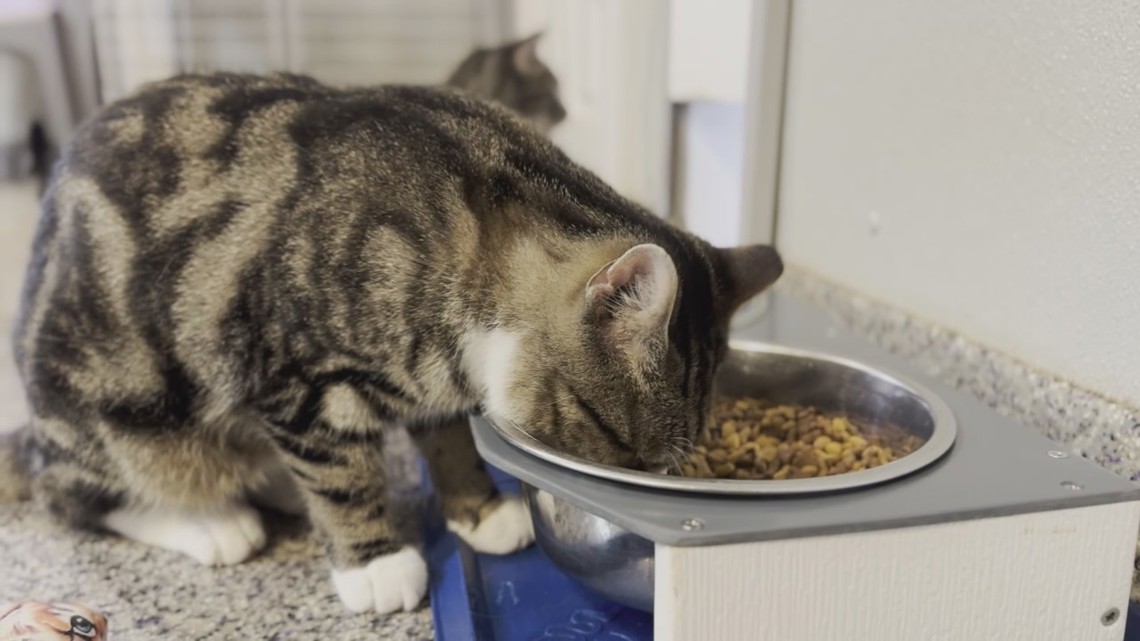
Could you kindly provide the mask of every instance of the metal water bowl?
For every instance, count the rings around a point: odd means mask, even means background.
[[[853,361],[817,353],[736,340],[718,374],[716,385],[718,395],[761,397],[779,403],[811,405],[827,412],[838,412],[873,425],[890,424],[923,439],[924,444],[911,454],[878,467],[829,477],[780,480],[692,479],[595,464],[550,448],[514,426],[490,422],[497,433],[514,446],[534,456],[577,472],[655,491],[707,494],[784,496],[841,492],[884,483],[913,473],[935,462],[953,446],[957,425],[948,406],[930,391],[915,383]],[[537,542],[553,563],[580,582],[622,604],[652,611],[654,576],[654,543],[547,492],[524,483],[523,490],[534,524]]]

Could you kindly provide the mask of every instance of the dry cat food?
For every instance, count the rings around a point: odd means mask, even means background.
[[[758,399],[720,399],[714,406],[710,419],[690,459],[682,465],[681,475],[699,478],[726,478],[756,480],[777,480],[829,476],[876,467],[911,453],[923,444],[924,440],[895,426],[867,424],[839,414],[827,414],[814,407],[773,403]]]

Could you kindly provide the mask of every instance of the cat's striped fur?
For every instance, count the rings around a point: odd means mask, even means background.
[[[543,34],[539,33],[498,47],[476,49],[461,62],[449,77],[447,84],[464,90],[481,99],[497,102],[520,115],[543,133],[548,134],[553,127],[565,119],[567,114],[559,97],[558,81],[549,67],[537,57],[537,45]]]
[[[110,106],[81,130],[64,155],[45,198],[14,344],[31,408],[35,451],[42,461],[32,492],[51,511],[74,525],[104,527],[211,562],[239,562],[265,541],[245,502],[297,486],[311,519],[328,540],[338,592],[355,609],[413,607],[423,592],[423,563],[404,529],[393,526],[386,512],[382,438],[386,425],[405,423],[426,455],[448,519],[479,548],[505,553],[530,541],[524,511],[497,496],[473,448],[462,416],[479,408],[524,426],[539,438],[590,459],[626,465],[658,465],[694,434],[706,410],[713,372],[725,349],[728,318],[738,305],[779,277],[780,261],[770,247],[716,250],[626,201],[505,110],[444,89],[405,86],[338,91],[301,76],[186,76],[158,83]]]

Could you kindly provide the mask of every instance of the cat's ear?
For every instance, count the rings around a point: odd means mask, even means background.
[[[722,290],[722,306],[730,315],[746,302],[773,284],[783,272],[784,266],[781,258],[775,248],[767,245],[752,245],[740,247],[716,250],[721,253],[725,286]]]
[[[537,56],[537,49],[538,43],[544,32],[538,32],[512,45],[511,50],[511,58],[513,67],[520,73],[525,74],[533,74],[541,71],[542,66]]]
[[[589,320],[596,324],[605,340],[613,347],[625,354],[635,368],[644,367],[667,343],[668,329],[678,286],[678,275],[673,261],[665,250],[655,244],[642,244],[629,249],[622,256],[599,269],[587,282],[585,292]]]

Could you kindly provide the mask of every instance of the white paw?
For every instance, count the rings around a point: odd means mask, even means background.
[[[448,528],[454,532],[477,552],[501,555],[510,553],[528,546],[534,539],[533,524],[527,509],[522,500],[515,496],[504,500],[500,506],[473,528],[468,524],[448,520]]]
[[[258,513],[246,505],[233,505],[208,513],[189,513],[170,510],[119,510],[105,515],[103,523],[107,528],[140,542],[185,554],[206,565],[228,565],[240,563],[265,545],[266,537]]]
[[[332,571],[332,581],[337,594],[348,609],[355,612],[373,611],[384,614],[401,609],[409,611],[417,607],[427,591],[428,571],[426,563],[418,550],[409,545],[396,552],[375,559],[363,567]]]

